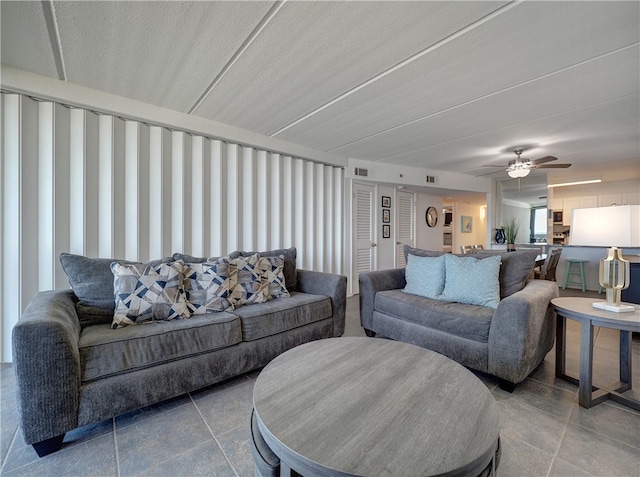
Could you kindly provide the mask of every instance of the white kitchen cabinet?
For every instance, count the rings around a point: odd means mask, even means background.
[[[608,194],[606,195],[602,195],[598,196],[598,207],[607,207],[613,205],[622,205],[622,194]]]
[[[584,197],[580,197],[580,208],[593,208],[598,207],[598,196],[582,196]]]
[[[640,205],[640,192],[629,192],[627,193],[623,193],[622,195],[623,201],[623,205]]]
[[[572,216],[574,209],[581,208],[581,198],[577,197],[573,198],[563,198],[563,225],[567,226],[571,226]]]
[[[563,200],[560,198],[555,198],[548,201],[547,208],[551,210],[562,210],[563,208]]]

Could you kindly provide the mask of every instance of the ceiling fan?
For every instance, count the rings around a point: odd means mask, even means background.
[[[520,157],[525,149],[522,147],[516,147],[513,152],[516,154],[517,158],[508,162],[505,171],[510,177],[517,178],[521,178],[527,176],[530,172],[531,169],[540,168],[567,168],[572,165],[568,163],[548,164],[547,163],[558,160],[555,156],[546,156],[532,161],[532,160]],[[503,165],[485,165],[485,167],[506,167]]]

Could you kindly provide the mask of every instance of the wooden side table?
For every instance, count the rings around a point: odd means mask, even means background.
[[[640,402],[621,394],[632,388],[632,350],[631,346],[632,332],[640,332],[640,306],[635,305],[635,312],[617,313],[592,308],[593,299],[586,298],[562,297],[551,300],[557,314],[556,359],[556,377],[569,381],[579,386],[579,406],[589,408],[606,400],[610,399],[640,411]],[[620,352],[619,356],[620,366],[619,381],[605,387],[593,387],[593,330],[594,326],[616,329],[620,331]],[[581,322],[580,357],[579,380],[567,374],[565,365],[566,345],[566,318]]]

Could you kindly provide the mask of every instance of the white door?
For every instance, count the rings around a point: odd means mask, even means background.
[[[358,183],[353,183],[353,215],[354,219],[353,224],[354,248],[353,259],[353,274],[352,289],[355,294],[359,293],[359,274],[365,272],[375,270],[375,262],[376,258],[375,249],[376,245],[375,240],[375,187]]]
[[[396,224],[396,250],[395,267],[400,268],[406,266],[404,251],[404,244],[415,248],[415,210],[414,206],[416,194],[404,191],[398,191],[396,200],[397,208],[396,215],[397,219]]]

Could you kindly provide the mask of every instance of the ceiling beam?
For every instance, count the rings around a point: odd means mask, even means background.
[[[67,78],[59,32],[58,26],[55,14],[55,8],[53,4],[53,0],[42,0],[41,3],[43,7],[45,20],[57,72],[58,78],[63,81],[67,81]]]

